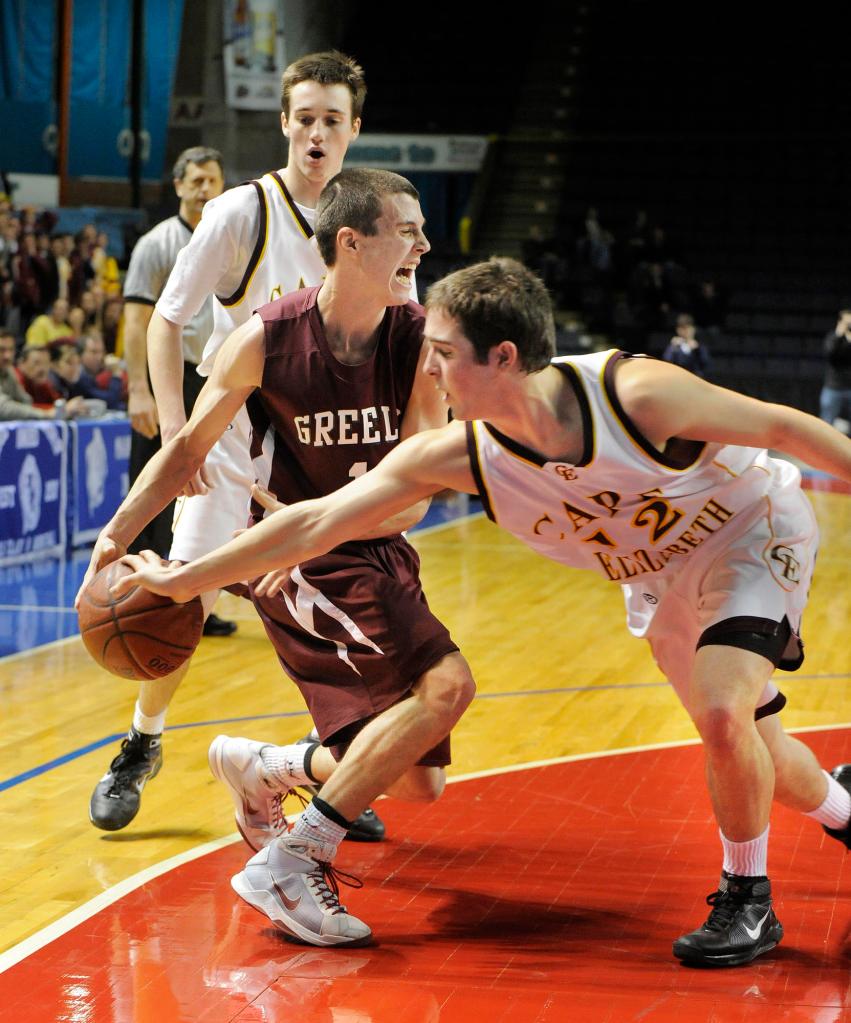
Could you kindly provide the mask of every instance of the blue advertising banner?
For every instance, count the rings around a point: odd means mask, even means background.
[[[72,424],[73,438],[73,459],[71,491],[71,545],[76,546],[93,541],[127,494],[129,486],[130,425],[126,419],[79,421]]]
[[[65,422],[34,421],[0,424],[0,562],[5,564],[31,560],[51,554],[64,553],[66,538],[67,490],[67,472],[66,461],[68,426]]]

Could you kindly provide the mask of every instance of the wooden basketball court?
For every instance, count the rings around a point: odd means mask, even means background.
[[[219,612],[240,619],[237,637],[204,641],[169,712],[163,772],[145,791],[141,813],[125,831],[106,834],[88,824],[87,802],[128,724],[136,688],[96,669],[76,637],[0,659],[4,711],[0,755],[3,886],[0,907],[0,1015],[11,1020],[128,1023],[194,1021],[461,1021],[478,1015],[491,1021],[815,1020],[827,1023],[851,1018],[851,870],[842,848],[810,821],[781,809],[774,813],[769,867],[786,936],[782,946],[753,965],[725,971],[686,970],[671,957],[671,939],[704,920],[721,863],[694,730],[642,644],[628,636],[619,589],[536,557],[478,515],[415,536],[427,594],[473,666],[479,695],[454,734],[453,782],[439,803],[424,807],[381,801],[389,839],[381,845],[344,844],[338,863],[365,883],[343,899],[376,933],[375,947],[340,952],[292,945],[232,893],[228,882],[249,854],[234,833],[230,800],[206,768],[206,747],[220,731],[285,742],[304,734],[308,722],[299,694],[282,675],[250,604],[226,597]],[[844,570],[851,556],[851,500],[841,487],[824,482],[811,495],[822,529],[822,548],[805,626],[808,659],[798,674],[777,676],[788,700],[786,727],[803,730],[826,767],[851,759],[851,595]]]

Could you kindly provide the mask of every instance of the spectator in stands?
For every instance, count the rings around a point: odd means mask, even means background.
[[[836,327],[826,334],[824,344],[824,350],[827,361],[825,377],[820,397],[820,417],[847,435],[851,435],[851,309],[845,309],[840,312]]]
[[[64,339],[59,339],[48,346],[50,354],[50,365],[49,382],[56,395],[56,399],[68,400],[73,397],[80,395],[79,383],[82,367],[79,347],[75,342]]]
[[[697,290],[691,301],[691,306],[696,326],[703,331],[708,331],[714,334],[720,333],[726,312],[726,301],[715,281],[711,277],[704,276],[699,279]]]
[[[123,351],[123,324],[122,320],[123,306],[123,299],[121,295],[110,295],[105,298],[100,316],[101,332],[107,352],[121,355]]]
[[[84,310],[81,306],[74,306],[69,312],[67,319],[71,330],[69,336],[78,343],[81,343],[86,333],[86,314]]]
[[[680,314],[676,321],[676,333],[671,339],[661,358],[691,372],[700,377],[705,377],[710,362],[708,348],[697,339],[695,324],[692,316],[688,314]]]
[[[39,262],[39,256],[34,232],[22,229],[18,239],[17,251],[12,260],[12,277],[14,285],[14,302],[20,312],[21,329],[26,330],[33,321],[46,307],[43,297],[41,284],[44,274]]]
[[[96,274],[92,261],[97,239],[97,232],[93,225],[87,224],[74,237],[74,247],[69,257],[71,272],[69,279],[69,300],[72,305],[79,305],[83,292],[89,288],[96,278]]]
[[[636,211],[635,218],[627,236],[626,245],[630,264],[632,265],[643,260],[650,240],[652,229],[646,210],[640,209]]]
[[[644,252],[644,259],[650,262],[663,264],[676,261],[677,257],[675,250],[664,228],[657,224],[651,228]]]
[[[30,399],[34,407],[48,413],[47,418],[54,417],[69,418],[84,413],[84,399],[77,396],[66,402],[62,402],[57,406],[58,395],[51,385],[49,380],[50,358],[47,348],[25,348],[20,353],[15,371],[19,384]]]
[[[80,307],[85,315],[85,326],[87,330],[92,328],[101,329],[102,323],[103,310],[105,303],[106,295],[102,287],[97,283],[90,288],[81,295]]]
[[[105,295],[115,295],[121,292],[121,284],[117,260],[108,253],[109,241],[107,232],[99,232],[96,237],[95,245],[92,253],[91,262],[96,274],[95,282],[98,289]]]
[[[56,234],[50,237],[50,250],[57,269],[58,287],[58,297],[68,299],[68,283],[71,272],[71,266],[68,256],[70,249],[69,244],[72,240],[69,234]]]
[[[26,332],[26,343],[28,347],[43,347],[56,339],[73,337],[73,330],[68,321],[69,305],[67,300],[57,298],[52,304],[49,312],[38,316],[30,325]]]
[[[658,262],[641,262],[634,270],[630,276],[628,287],[628,299],[636,324],[644,330],[657,330],[670,327],[671,305],[672,300],[671,291],[663,265]]]
[[[585,232],[578,245],[580,254],[595,273],[600,276],[607,277],[611,274],[613,266],[612,247],[616,241],[613,234],[600,223],[597,208],[589,207],[586,213],[584,226]]]
[[[19,355],[16,368],[16,372],[22,386],[32,399],[36,407],[47,408],[52,407],[56,396],[49,382],[50,358],[47,348],[35,348],[25,347]]]
[[[45,231],[38,231],[35,235],[36,258],[35,263],[35,268],[39,278],[39,284],[41,295],[41,309],[47,309],[60,296],[59,285],[59,268],[52,250],[50,236]]]
[[[15,338],[13,333],[6,331],[0,331],[0,421],[63,418],[68,412],[72,415],[82,410],[82,399],[77,399],[57,408],[53,406],[44,409],[35,407],[32,398],[22,386],[19,377],[14,368]]]
[[[82,367],[76,389],[86,398],[102,399],[110,409],[124,409],[126,405],[127,382],[126,375],[120,362],[115,356],[107,356],[103,341],[98,333],[93,332],[85,336],[80,358]]]

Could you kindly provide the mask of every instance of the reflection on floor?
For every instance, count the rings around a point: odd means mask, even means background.
[[[228,1021],[370,1021],[374,1023],[465,1023],[473,1017],[508,1023],[658,1021],[846,1020],[851,1014],[847,967],[851,918],[845,910],[851,874],[844,849],[805,817],[782,810],[775,818],[772,856],[777,912],[787,931],[781,947],[750,966],[722,971],[686,969],[671,959],[670,941],[706,918],[704,898],[717,881],[718,852],[697,745],[594,758],[474,778],[451,785],[439,804],[414,809],[392,801],[381,804],[393,839],[378,846],[345,845],[339,864],[366,882],[345,900],[375,930],[375,946],[356,950],[318,950],[290,944],[265,918],[238,901],[227,881],[249,854],[241,843],[230,844],[145,884],[0,976],[0,1002],[16,1023],[66,1019],[97,1023],[224,1023]],[[851,758],[851,731],[814,732],[806,738],[827,763]]]

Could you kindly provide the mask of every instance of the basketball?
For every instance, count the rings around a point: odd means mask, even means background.
[[[80,631],[87,650],[98,664],[119,677],[135,680],[155,679],[170,674],[190,657],[200,641],[203,627],[203,610],[200,596],[180,605],[164,596],[154,594],[137,585],[118,598],[110,594],[110,587],[121,577],[132,573],[132,569],[120,562],[114,562],[101,569],[82,593],[78,612]]]

